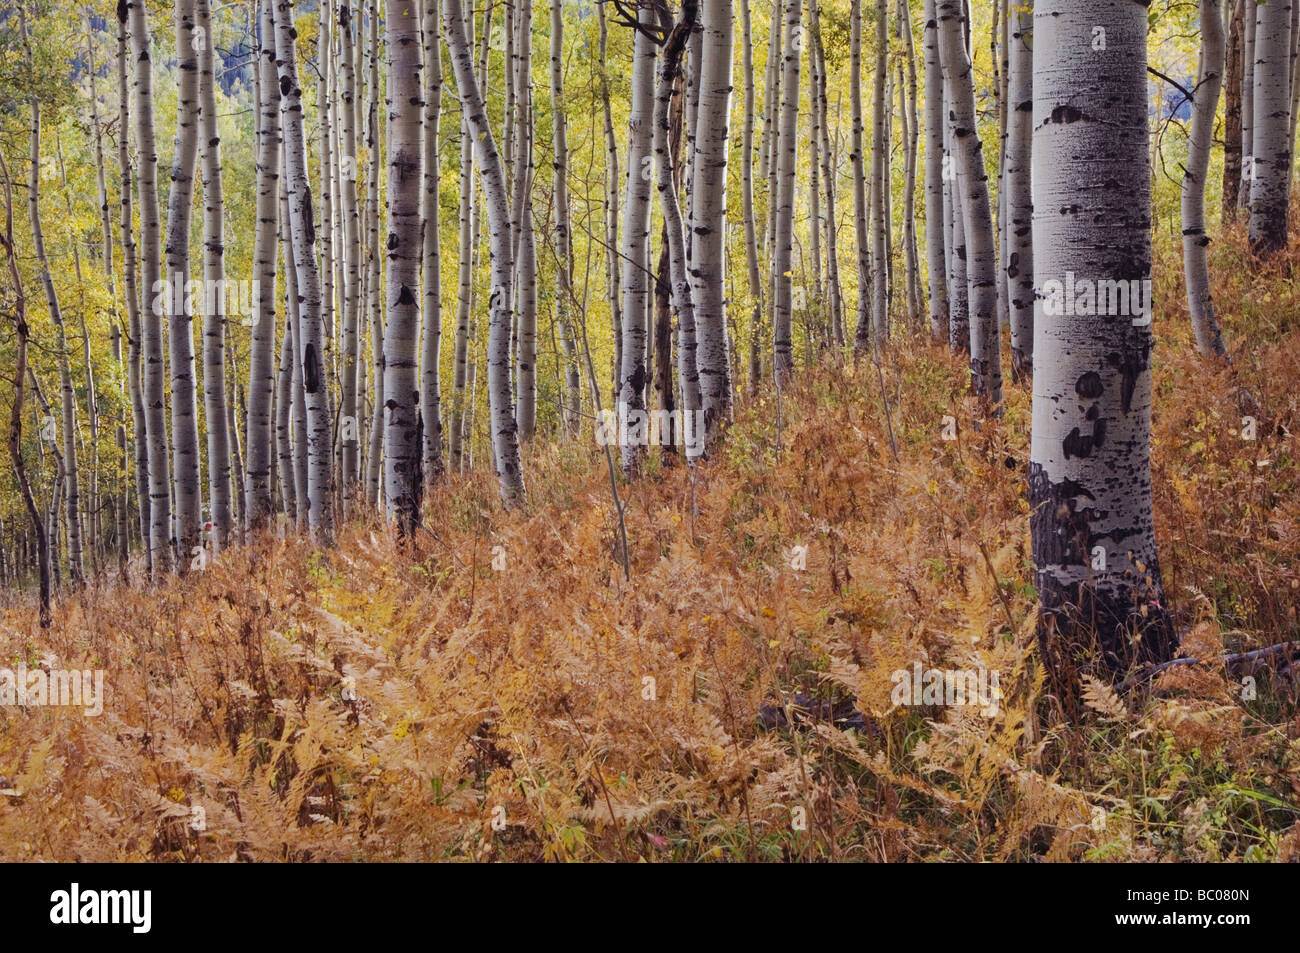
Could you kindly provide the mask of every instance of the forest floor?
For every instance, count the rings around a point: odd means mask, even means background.
[[[0,707],[0,859],[9,860],[1247,860],[1300,859],[1300,687],[1281,660],[1241,673],[1213,659],[1300,638],[1300,304],[1287,259],[1252,275],[1236,233],[1215,244],[1216,293],[1239,374],[1206,368],[1191,346],[1176,248],[1157,258],[1153,485],[1165,586],[1189,655],[1212,663],[1174,666],[1131,694],[1093,684],[1084,720],[1068,725],[1045,688],[1036,653],[1026,485],[1030,397],[1008,382],[1005,417],[979,426],[963,362],[928,344],[900,344],[882,368],[891,407],[887,424],[876,368],[822,365],[782,396],[779,428],[772,394],[743,403],[722,454],[695,473],[655,457],[625,494],[632,581],[625,582],[604,457],[592,441],[531,447],[524,462],[530,502],[521,513],[502,512],[491,475],[453,476],[431,491],[418,538],[402,546],[376,522],[348,524],[332,551],[268,535],[222,553],[208,569],[154,585],[106,583],[58,600],[53,629],[41,633],[28,593],[0,608],[0,667],[103,669],[107,694],[101,715],[61,707]],[[894,705],[895,673],[915,667],[997,673],[1000,697],[992,707]],[[1237,394],[1244,385],[1258,404],[1256,440],[1244,440]],[[957,420],[957,440],[941,439],[945,414]]]

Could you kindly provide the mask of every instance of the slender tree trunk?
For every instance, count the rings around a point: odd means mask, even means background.
[[[361,304],[361,267],[363,251],[360,241],[360,226],[357,190],[357,120],[359,105],[353,35],[354,10],[345,0],[339,5],[338,20],[341,43],[341,125],[340,186],[345,258],[342,332],[340,433],[343,507],[345,515],[349,514],[354,501],[359,475],[361,412],[358,406],[358,375],[361,362],[361,330],[359,320]]]
[[[260,92],[257,161],[256,229],[254,235],[254,266],[258,285],[256,309],[253,319],[246,443],[248,471],[245,510],[250,530],[264,527],[272,512],[271,484],[272,468],[272,408],[275,386],[275,362],[278,196],[280,185],[280,157],[282,149],[274,43],[274,17],[273,0],[260,0],[257,66]]]
[[[301,88],[298,81],[291,0],[278,0],[276,23],[277,66],[279,71],[290,233],[300,302],[301,349],[297,351],[296,362],[301,365],[308,427],[308,501],[309,523],[313,539],[324,546],[332,544],[332,462],[331,415],[325,375],[320,277],[314,251],[316,231],[308,173]]]
[[[907,0],[899,0],[897,10],[899,31],[903,42],[907,72],[906,99],[901,111],[906,129],[904,147],[904,181],[903,233],[907,291],[909,328],[915,333],[921,329],[923,303],[920,288],[919,253],[916,223],[915,200],[917,175],[916,170],[919,134],[917,98],[918,94],[918,78],[914,40]]]
[[[516,318],[516,418],[520,441],[529,441],[534,437],[536,422],[536,356],[537,284],[536,245],[532,217],[533,158],[533,126],[531,72],[531,40],[532,0],[520,0],[513,19],[516,33],[514,48],[515,130],[514,143],[516,153],[512,218],[514,247],[512,253],[516,268],[516,276],[513,286],[517,303]]]
[[[195,41],[198,46],[198,92],[204,202],[203,234],[204,242],[203,349],[203,379],[208,466],[208,485],[215,546],[225,548],[232,528],[230,435],[226,413],[227,402],[225,380],[226,289],[223,228],[224,208],[220,138],[215,96],[213,38],[209,0],[195,0]]]
[[[749,291],[752,304],[751,327],[756,328],[760,325],[763,305],[763,284],[760,272],[753,189],[754,167],[755,81],[754,73],[750,7],[750,0],[741,0],[742,26],[742,47],[744,82],[744,121],[742,137],[742,215],[744,223],[746,261]],[[692,327],[692,346],[694,346],[694,331]],[[694,375],[697,388],[699,375]],[[683,384],[687,379],[683,373]]]
[[[622,344],[623,340],[622,315],[621,264],[618,256],[619,244],[618,216],[619,202],[619,175],[618,145],[613,124],[607,60],[607,25],[604,3],[597,5],[599,24],[599,52],[602,100],[607,158],[606,166],[605,243],[607,271],[607,289],[611,312],[611,324],[615,349],[613,365],[614,391],[614,403],[617,404],[622,363]]]
[[[843,299],[839,274],[838,253],[838,218],[836,210],[838,167],[831,147],[827,93],[828,79],[820,21],[820,8],[817,0],[811,0],[810,25],[814,45],[812,50],[817,62],[816,107],[820,114],[819,134],[822,179],[825,191],[825,239],[827,263],[827,294],[829,301],[830,327],[830,340],[835,348],[843,348],[845,342],[843,316]]]
[[[76,443],[76,403],[67,351],[65,327],[44,241],[39,204],[41,169],[41,103],[38,95],[33,95],[31,103],[30,152],[30,175],[28,193],[29,216],[33,249],[39,268],[40,279],[49,313],[56,332],[56,351],[60,377],[62,460],[66,470],[67,492],[66,498],[67,512],[69,569],[74,583],[80,586],[84,581],[82,554],[81,521]],[[25,15],[21,6],[17,10],[26,68],[34,83],[33,61]]]
[[[1033,173],[1035,274],[1041,292],[1036,313],[1030,496],[1032,542],[1041,612],[1039,635],[1049,670],[1067,698],[1080,666],[1080,651],[1099,647],[1110,670],[1122,673],[1134,659],[1157,661],[1170,658],[1177,643],[1163,595],[1153,523],[1149,465],[1152,343],[1148,294],[1137,292],[1147,306],[1137,317],[1103,314],[1077,293],[1064,302],[1070,279],[1142,285],[1150,276],[1151,223],[1147,83],[1147,9],[1139,4],[1114,4],[1107,0],[1036,0],[1034,28]],[[1094,26],[1106,23],[1105,49],[1094,44]]]
[[[1018,380],[1028,380],[1033,373],[1034,281],[1032,232],[1033,210],[1031,180],[1033,93],[1033,0],[1015,0],[1009,12],[1011,18],[1008,65],[1007,140],[1004,185],[1006,192],[1007,250],[1003,268],[1007,279],[1013,376]]]
[[[623,339],[618,412],[622,439],[622,467],[629,476],[635,475],[645,454],[642,438],[645,432],[646,390],[647,303],[650,291],[649,244],[654,85],[656,58],[655,44],[646,31],[655,27],[656,17],[649,3],[643,2],[637,6],[640,29],[635,31],[631,84],[631,107],[629,117],[627,193],[625,199],[622,243]]]
[[[1252,250],[1258,255],[1267,256],[1287,246],[1287,200],[1291,150],[1287,139],[1290,129],[1290,52],[1291,0],[1266,0],[1257,5],[1256,12],[1252,137],[1249,239]]]
[[[1238,191],[1238,209],[1245,210],[1249,209],[1252,178],[1254,165],[1253,154],[1255,140],[1253,127],[1255,114],[1254,103],[1255,91],[1256,31],[1258,0],[1242,0],[1243,9],[1242,22],[1243,65],[1241,87],[1241,179]]]
[[[367,247],[368,251],[366,300],[371,332],[372,388],[372,403],[366,463],[366,498],[368,505],[378,507],[380,498],[385,416],[384,409],[384,317],[381,309],[379,211],[378,195],[380,143],[378,61],[378,14],[376,6],[372,2],[369,15],[369,88],[368,119]]]
[[[961,189],[962,231],[967,248],[966,267],[969,286],[970,328],[970,356],[973,391],[996,407],[1002,400],[1002,383],[998,320],[996,312],[996,274],[995,247],[982,146],[976,126],[972,70],[962,33],[964,17],[958,0],[940,0],[936,7],[943,68],[951,96],[950,105],[957,174]]]
[[[795,179],[798,145],[798,116],[803,29],[801,21],[802,6],[799,0],[785,0],[786,31],[783,51],[781,89],[781,107],[778,138],[776,238],[772,257],[776,290],[773,306],[773,345],[774,379],[779,388],[791,381],[794,369],[792,333],[792,288],[793,282],[792,259],[794,228]]]
[[[852,109],[852,161],[854,190],[854,212],[857,252],[858,280],[858,302],[854,349],[856,353],[861,353],[871,346],[872,277],[864,148],[863,110],[861,84],[862,60],[861,52],[862,34],[862,0],[851,0],[850,15],[850,97]]]
[[[449,445],[450,465],[453,471],[460,472],[462,468],[462,444],[464,432],[467,362],[469,354],[469,331],[473,295],[474,253],[472,224],[478,209],[474,179],[473,143],[469,124],[462,110],[461,129],[457,320],[454,347],[454,373]],[[472,15],[465,18],[468,46],[474,48],[474,24]],[[491,18],[490,4],[484,17]],[[490,18],[485,29],[490,29]]]
[[[147,572],[152,572],[150,537],[150,479],[145,404],[141,378],[142,334],[136,250],[131,196],[133,185],[128,143],[131,126],[127,55],[131,5],[125,2],[118,5],[117,62],[119,105],[117,144],[120,175],[120,222],[123,250],[124,290],[128,319],[128,353],[127,380],[132,412],[136,497],[139,525]],[[139,160],[142,172],[148,160],[144,151],[140,149]],[[141,231],[143,237],[146,223],[142,220]]]
[[[573,299],[573,260],[568,171],[567,115],[563,81],[564,32],[562,0],[551,0],[550,82],[553,118],[553,145],[555,224],[555,246],[557,283],[555,312],[564,360],[564,424],[566,436],[575,436],[581,427],[581,393],[576,340],[571,313]]]
[[[5,213],[4,230],[0,242],[6,253],[6,262],[12,294],[11,318],[15,333],[15,355],[13,389],[7,445],[14,472],[36,541],[39,579],[39,621],[41,628],[48,629],[51,624],[51,583],[49,543],[45,521],[36,502],[22,453],[22,417],[25,401],[25,381],[28,375],[27,352],[29,330],[26,320],[26,302],[13,232],[13,200],[10,173],[0,152],[0,172],[4,178]]]
[[[871,165],[871,203],[873,212],[870,224],[871,230],[873,278],[872,323],[875,347],[882,348],[887,345],[889,333],[888,291],[889,287],[888,264],[890,259],[886,247],[886,238],[888,223],[887,207],[889,199],[886,179],[885,164],[888,153],[887,130],[889,101],[885,84],[888,59],[888,49],[886,12],[883,0],[876,0],[876,60],[874,82],[872,150]]]
[[[507,508],[522,504],[525,492],[520,463],[517,429],[511,404],[509,354],[511,280],[509,199],[502,167],[477,79],[474,74],[473,53],[466,33],[460,0],[444,0],[444,13],[448,47],[462,103],[475,142],[476,164],[479,169],[489,214],[491,250],[491,280],[488,367],[489,407],[495,463],[502,500]]]
[[[945,236],[945,195],[946,187],[944,158],[945,122],[943,83],[934,0],[924,0],[924,33],[926,157],[925,178],[926,202],[926,235],[929,288],[929,324],[931,337],[946,342],[949,332],[948,270]]]
[[[733,0],[701,0],[702,45],[699,110],[696,138],[696,156],[692,191],[696,260],[692,264],[692,292],[695,309],[697,360],[705,422],[705,446],[710,449],[731,418],[732,396],[726,324],[725,243],[727,159],[732,82],[733,42]]]
[[[654,149],[658,191],[664,218],[665,250],[668,266],[672,305],[678,316],[678,368],[682,391],[683,419],[686,432],[683,436],[689,462],[693,464],[701,456],[703,435],[694,433],[693,429],[701,406],[701,395],[698,375],[694,301],[686,261],[686,248],[682,217],[677,195],[675,172],[676,153],[672,145],[673,132],[672,109],[675,88],[679,87],[682,55],[695,26],[698,10],[698,0],[684,0],[681,15],[664,46],[663,60],[656,92],[654,122]],[[671,377],[666,372],[667,385],[663,390],[661,409],[671,411]],[[671,346],[663,348],[665,357],[671,353]]]
[[[1242,21],[1244,0],[1226,0],[1224,10],[1227,38],[1227,51],[1223,87],[1225,105],[1223,134],[1224,154],[1221,212],[1222,222],[1227,223],[1236,219],[1242,178],[1242,104],[1243,50]]]
[[[1193,103],[1187,161],[1182,186],[1182,228],[1186,289],[1191,319],[1201,355],[1219,357],[1226,356],[1226,351],[1218,325],[1210,285],[1207,250],[1210,240],[1205,227],[1205,190],[1224,59],[1224,39],[1220,0],[1200,0],[1199,7],[1202,42],[1201,67]]]

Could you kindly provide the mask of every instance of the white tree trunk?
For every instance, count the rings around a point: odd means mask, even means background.
[[[1290,145],[1287,140],[1290,129],[1290,73],[1289,69],[1291,12],[1291,0],[1265,0],[1256,6],[1252,136],[1249,241],[1256,254],[1268,255],[1287,246],[1287,185],[1290,174]]]
[[[564,32],[562,0],[551,0],[550,84],[553,118],[553,144],[556,272],[556,319],[564,361],[564,423],[566,435],[572,436],[578,434],[581,424],[581,395],[576,340],[571,315],[573,300],[573,262],[568,183],[568,161],[567,118],[563,82]]]
[[[649,243],[652,161],[653,106],[656,57],[655,43],[645,31],[654,27],[656,20],[653,8],[646,2],[638,5],[639,29],[635,32],[631,81],[626,189],[622,242],[623,338],[618,409],[621,433],[628,434],[621,447],[623,469],[630,475],[635,474],[646,452],[637,432],[644,432],[644,413],[646,409],[646,390],[647,304],[650,292]]]
[[[936,8],[944,74],[950,93],[950,110],[957,174],[961,189],[962,232],[966,246],[966,268],[969,291],[970,359],[973,391],[996,407],[1002,400],[1002,383],[997,306],[997,283],[996,250],[981,140],[977,131],[972,70],[963,35],[963,15],[960,0],[940,0]]]
[[[1036,305],[1030,486],[1031,526],[1045,660],[1056,671],[1077,665],[1077,652],[1095,637],[1115,671],[1135,658],[1159,660],[1170,656],[1175,638],[1164,603],[1153,523],[1149,465],[1152,334],[1148,295],[1139,290],[1150,278],[1151,223],[1147,83],[1147,9],[1139,4],[1115,4],[1107,0],[1036,0],[1034,27],[1033,193]],[[1122,282],[1149,306],[1136,317],[1117,307],[1099,307],[1102,295],[1088,295],[1103,281]],[[1142,635],[1135,650],[1132,632]]]
[[[387,106],[387,196],[389,211],[386,257],[385,314],[383,386],[385,414],[384,429],[384,481],[386,514],[407,535],[419,524],[421,445],[418,421],[418,376],[417,343],[420,307],[422,137],[421,116],[424,104],[420,68],[419,15],[416,0],[386,0]]]
[[[523,503],[525,493],[520,464],[517,428],[511,403],[509,358],[511,280],[509,199],[501,163],[474,69],[472,51],[466,33],[460,0],[444,0],[444,13],[448,47],[464,111],[474,138],[476,157],[488,209],[491,250],[491,279],[488,366],[489,408],[495,464],[503,503],[509,508]]]
[[[924,0],[924,42],[926,155],[925,172],[926,242],[929,296],[929,325],[932,338],[945,342],[948,338],[949,306],[947,288],[949,266],[946,259],[945,224],[944,136],[943,83],[939,52],[935,0]]]
[[[1225,43],[1220,0],[1199,0],[1199,14],[1202,36],[1201,72],[1195,90],[1188,149],[1188,158],[1183,179],[1181,204],[1186,290],[1191,320],[1200,353],[1205,356],[1222,357],[1226,352],[1216,316],[1210,285],[1207,250],[1210,240],[1205,227],[1205,192],[1215,120],[1225,58]]]
[[[1006,192],[1007,254],[1003,266],[1007,281],[1013,375],[1019,380],[1029,380],[1033,371],[1034,284],[1033,265],[1031,163],[1033,127],[1033,5],[1032,0],[1018,0],[1012,5],[1008,65],[1007,137],[1004,188]]]
[[[772,257],[775,285],[773,308],[773,371],[776,385],[781,388],[791,379],[794,370],[793,351],[792,291],[793,283],[792,258],[794,231],[795,178],[798,148],[798,112],[800,92],[800,70],[803,44],[802,5],[799,0],[786,0],[781,86],[781,101],[777,153],[777,178],[775,243]]]
[[[261,100],[258,104],[257,185],[254,267],[258,290],[253,321],[248,393],[250,405],[246,423],[247,471],[245,511],[249,528],[264,527],[272,512],[272,408],[276,375],[275,367],[278,199],[282,142],[278,102],[278,79],[275,66],[273,0],[261,0],[259,11],[260,27],[257,62]]]
[[[733,0],[701,0],[701,21],[703,32],[700,77],[700,96],[692,193],[696,259],[691,268],[696,327],[697,361],[701,390],[701,404],[705,414],[706,447],[712,447],[722,428],[730,422],[732,402],[726,319],[725,245],[727,158],[732,81],[733,41]]]
[[[152,572],[168,573],[173,565],[171,538],[171,488],[169,442],[166,427],[165,393],[166,387],[163,347],[163,310],[155,299],[161,289],[159,205],[157,187],[157,152],[154,128],[151,55],[152,41],[143,0],[130,0],[132,53],[135,63],[135,90],[136,138],[139,170],[137,181],[140,205],[141,292],[151,305],[142,312],[142,368],[148,468],[149,556]]]
[[[226,287],[224,256],[224,206],[220,136],[215,97],[213,38],[209,0],[195,0],[196,42],[201,39],[199,51],[199,100],[204,200],[204,273],[206,293],[203,297],[203,375],[210,511],[216,547],[226,547],[233,525],[231,491],[231,438],[226,411],[227,400],[225,379]]]
[[[291,0],[278,0],[276,23],[277,64],[279,72],[290,233],[300,301],[301,346],[295,356],[301,367],[308,428],[308,502],[309,524],[313,539],[323,545],[332,545],[332,423],[325,375],[320,280],[315,254],[316,229],[308,173],[301,88],[298,79]]]
[[[174,539],[181,572],[189,569],[192,550],[200,544],[202,512],[193,321],[183,293],[191,279],[189,246],[193,189],[199,134],[198,122],[197,55],[195,28],[195,0],[176,0],[176,38],[179,61],[178,115],[171,172],[165,244],[166,278],[171,293],[164,295],[164,309],[168,322],[174,517]]]

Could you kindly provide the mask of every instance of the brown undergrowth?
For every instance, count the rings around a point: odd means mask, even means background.
[[[876,369],[821,366],[782,397],[780,431],[770,394],[743,406],[721,455],[695,472],[657,456],[625,494],[633,579],[623,581],[607,477],[595,444],[533,447],[525,456],[531,501],[522,513],[501,512],[490,476],[452,477],[429,493],[424,529],[406,546],[376,523],[348,525],[330,552],[271,534],[221,554],[209,569],[151,587],[105,585],[59,601],[53,630],[40,633],[29,600],[0,615],[0,664],[103,669],[109,693],[100,717],[61,707],[0,708],[0,858],[8,860],[1220,860],[1300,859],[1300,735],[1295,682],[1283,659],[1242,672],[1219,664],[1175,666],[1134,696],[1092,684],[1084,723],[1061,723],[1035,657],[1026,489],[1030,395],[1009,386],[1004,418],[980,424],[958,359],[920,344],[899,346],[883,369],[899,457],[893,458]],[[1300,638],[1300,477],[1297,473],[1299,313],[1285,262],[1262,290],[1232,266],[1233,236],[1215,249],[1228,340],[1236,344],[1237,372],[1210,371],[1193,355],[1172,276],[1158,281],[1154,480],[1165,583],[1190,655],[1204,660]],[[923,667],[998,672],[998,710],[892,704],[893,674]],[[1259,403],[1256,440],[1244,440],[1233,391],[1244,383]],[[955,417],[958,440],[941,440],[943,416]]]

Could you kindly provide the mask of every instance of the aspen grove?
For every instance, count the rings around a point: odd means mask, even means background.
[[[575,686],[510,708],[484,659],[563,674],[576,632],[589,638],[572,685],[599,659],[709,712],[715,742],[679,728],[693,759],[726,760],[767,737],[789,774],[726,780],[737,855],[839,859],[863,821],[831,761],[870,766],[892,732],[952,757],[952,804],[989,803],[952,724],[999,724],[986,748],[1038,777],[1054,731],[1167,722],[1170,684],[1266,724],[1294,747],[1300,643],[1300,303],[1293,282],[1300,3],[1288,0],[268,0],[6,0],[0,7],[0,404],[9,427],[0,477],[0,631],[70,651],[77,625],[112,640],[89,616],[176,596],[167,625],[197,640],[185,593],[227,594],[216,632],[300,632],[266,568],[276,565],[329,629],[391,652],[416,605],[427,627],[399,666],[411,694],[485,691],[478,713],[434,744],[448,754],[479,723],[598,737],[599,691]],[[628,856],[624,831],[643,823],[651,853],[670,794],[645,787],[623,804],[598,778],[568,813],[529,801],[537,857]],[[1218,855],[1300,853],[1294,779],[1246,830],[1226,821]],[[805,840],[766,848],[752,811],[784,783],[829,789]],[[324,705],[354,705],[338,686],[379,678],[353,646],[301,690]],[[1086,827],[1092,804],[1120,800],[1074,776],[1080,796],[1039,793],[1059,830]],[[972,834],[962,857],[1072,855],[1075,846],[1026,829],[995,850]],[[929,837],[892,790],[879,796],[913,833],[881,836],[881,858],[930,855]],[[979,706],[930,697],[923,669],[978,683]],[[1127,858],[1164,856],[1150,816],[1132,806]],[[501,735],[475,756],[523,773],[525,756]],[[229,715],[230,751],[261,716]],[[301,808],[346,829],[349,807]],[[629,777],[650,765],[610,742]],[[248,674],[258,706],[279,690]],[[709,676],[683,689],[688,655]],[[0,802],[0,858],[14,852]],[[488,792],[492,767],[461,785]],[[0,742],[0,776],[19,771]],[[18,730],[0,708],[0,740]]]

